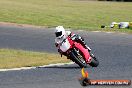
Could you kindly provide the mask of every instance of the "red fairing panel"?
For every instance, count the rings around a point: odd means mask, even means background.
[[[68,37],[68,40],[71,46],[70,48],[72,48],[72,46],[74,42],[73,39],[72,41],[70,37]]]
[[[74,45],[75,43],[75,47],[77,47],[81,52],[82,50],[83,55],[84,53],[85,60],[88,64],[91,60],[90,54],[89,54],[88,50],[83,47],[80,43],[75,42]]]

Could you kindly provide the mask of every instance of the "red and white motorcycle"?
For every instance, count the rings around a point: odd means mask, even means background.
[[[86,49],[79,43],[75,41],[74,41],[69,37],[68,37],[65,39],[60,43],[58,45],[59,50],[61,50],[61,52],[65,53],[68,58],[80,66],[81,68],[86,67],[87,67],[87,63],[88,64],[93,67],[97,67],[99,65],[99,61],[97,59],[93,54],[88,51],[88,49]]]

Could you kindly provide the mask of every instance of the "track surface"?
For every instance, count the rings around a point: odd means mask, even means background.
[[[128,79],[132,80],[132,35],[127,34],[115,33],[108,33],[98,32],[100,33],[92,32],[83,32],[75,31],[75,33],[79,34],[85,38],[85,40],[92,49],[95,54],[99,60],[100,61],[100,65],[96,68],[89,67],[86,69],[89,73],[90,78],[93,79]],[[0,88],[82,88],[78,82],[78,78],[81,76],[80,69],[77,65],[73,64],[74,65],[54,66],[50,67],[33,69],[27,70],[16,71],[0,72]],[[51,28],[47,30],[43,28],[29,28],[13,26],[7,26],[1,25],[0,28],[0,48],[8,48],[19,49],[37,51],[43,52],[44,51],[46,52],[57,53],[56,50],[54,46],[54,32]],[[91,86],[87,88],[132,88],[132,86],[108,86]]]

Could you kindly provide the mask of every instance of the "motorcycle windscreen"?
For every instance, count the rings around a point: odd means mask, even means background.
[[[60,49],[64,52],[66,52],[70,47],[71,46],[67,38],[62,44],[60,47]]]

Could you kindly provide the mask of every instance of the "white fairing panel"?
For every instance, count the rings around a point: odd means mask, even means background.
[[[65,52],[70,48],[70,44],[67,38],[62,44],[60,47],[60,49],[64,52]]]

